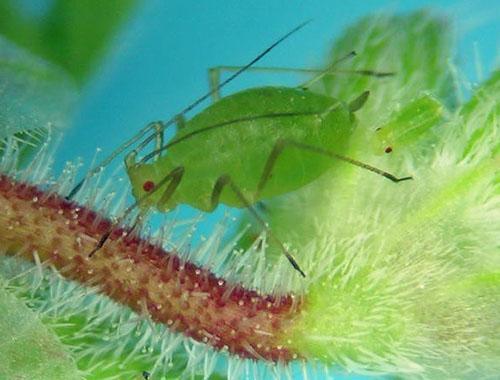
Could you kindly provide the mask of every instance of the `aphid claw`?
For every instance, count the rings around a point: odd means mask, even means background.
[[[109,237],[111,233],[111,230],[109,230],[102,236],[94,249],[89,253],[88,258],[90,258],[100,249],[101,249]]]
[[[287,258],[289,262],[290,262],[294,269],[298,271],[301,275],[301,276],[305,278],[306,276],[305,272],[302,270],[294,258],[287,252],[286,255]]]

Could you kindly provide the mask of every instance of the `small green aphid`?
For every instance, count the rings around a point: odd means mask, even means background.
[[[414,99],[402,108],[394,112],[384,124],[377,128],[373,144],[374,153],[379,155],[384,153],[388,154],[394,152],[408,151],[407,147],[415,143],[433,127],[441,121],[443,117],[444,109],[441,103],[430,95],[424,95]]]
[[[290,263],[302,276],[306,275],[285,247],[270,231],[253,206],[256,202],[293,191],[307,185],[336,164],[340,160],[384,176],[394,182],[406,181],[412,177],[399,178],[389,173],[344,155],[356,122],[354,114],[368,99],[368,91],[347,103],[331,97],[310,92],[305,85],[296,88],[278,87],[260,87],[246,90],[221,98],[187,122],[181,114],[176,117],[177,131],[169,143],[163,144],[163,132],[169,126],[161,122],[151,124],[147,130],[156,130],[125,158],[125,162],[136,203],[127,209],[124,217],[137,207],[144,213],[153,208],[165,213],[180,204],[186,204],[204,211],[213,211],[220,203],[234,207],[247,208],[269,233],[270,237],[279,244]],[[157,142],[155,150],[138,160],[138,153],[155,137]],[[210,93],[217,99],[221,85],[216,85]],[[323,71],[307,85],[329,73],[332,67]],[[363,71],[357,74],[383,76],[388,74]],[[103,245],[109,234],[106,234],[91,255]]]

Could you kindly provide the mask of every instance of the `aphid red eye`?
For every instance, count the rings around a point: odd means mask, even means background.
[[[143,190],[147,192],[149,192],[153,190],[155,186],[154,182],[149,180],[143,183]]]
[[[389,146],[385,148],[384,152],[388,154],[392,152],[393,148],[392,150],[392,147]]]

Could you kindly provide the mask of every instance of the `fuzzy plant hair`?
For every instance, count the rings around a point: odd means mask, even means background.
[[[174,230],[183,223],[196,227],[195,221],[171,221],[156,230],[112,223],[123,212],[128,190],[123,182],[105,181],[98,175],[89,180],[76,199],[66,200],[81,164],[69,164],[57,179],[50,172],[51,143],[47,140],[28,167],[17,166],[20,142],[13,136],[5,137],[0,166],[0,332],[4,338],[0,343],[0,378],[13,379],[209,379],[328,378],[342,372],[412,379],[440,379],[495,378],[500,372],[500,143],[499,108],[500,72],[496,69],[485,82],[475,85],[468,100],[462,101],[446,21],[426,11],[400,16],[378,15],[365,18],[347,29],[333,46],[331,61],[354,49],[359,53],[350,68],[395,72],[389,77],[328,75],[310,89],[348,102],[369,88],[371,98],[357,114],[358,122],[346,155],[398,172],[412,175],[414,179],[397,185],[347,164],[340,164],[316,181],[295,192],[265,202],[264,214],[273,232],[296,249],[296,256],[308,275],[306,279],[299,278],[274,245],[252,228],[239,228],[229,242],[223,238],[228,221],[219,222],[210,236],[197,247],[191,249],[189,232],[180,237]],[[87,257],[101,236],[111,228],[110,238],[94,257]],[[245,249],[233,250],[236,243]]]

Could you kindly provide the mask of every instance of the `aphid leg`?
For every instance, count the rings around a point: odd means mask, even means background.
[[[170,199],[179,185],[181,181],[185,171],[184,167],[181,166],[174,169],[167,175],[166,179],[171,179],[167,187],[163,193],[158,203],[161,205],[167,203]],[[162,182],[163,184],[165,180],[161,180],[158,186],[162,186]]]
[[[233,181],[229,175],[221,175],[217,180],[212,191],[211,198],[211,208],[215,209],[219,203],[220,196],[224,188],[228,185],[236,195],[240,201],[249,211],[258,222],[266,231],[269,237],[277,243],[281,248],[284,254],[292,266],[296,270],[304,277],[307,277],[295,259],[280,240],[276,237],[274,235],[264,220],[260,216],[251,203],[239,188]]]
[[[352,58],[358,54],[354,50],[340,58],[332,63],[325,69],[316,71],[319,74],[297,87],[304,89],[307,89],[315,83],[320,80],[324,77],[329,75],[342,74],[352,74],[364,76],[369,76],[378,78],[382,78],[395,75],[395,72],[384,72],[368,69],[338,69],[337,66],[341,63]]]
[[[257,186],[257,190],[255,195],[255,199],[259,199],[262,190],[269,179],[273,168],[277,159],[285,147],[286,143],[284,139],[279,139],[275,144],[271,152],[268,157],[262,173],[259,182]]]
[[[147,154],[138,162],[135,159],[139,151],[143,149],[152,139],[147,139],[137,146],[132,152],[127,155],[126,160],[128,164],[127,168],[132,166],[132,162],[131,158],[134,159],[133,165],[140,165],[152,159],[156,160],[161,157],[161,153],[165,151],[169,146],[169,144],[164,144],[164,136],[165,126],[162,122],[158,122],[157,133],[154,135],[156,140],[155,149],[151,152]],[[183,115],[177,115],[175,118],[175,124],[179,130],[185,127],[186,122]]]
[[[297,88],[307,89],[313,84],[323,78],[325,75],[333,73],[333,72],[337,70],[335,69],[339,64],[356,56],[358,54],[354,51],[352,51],[347,54],[339,59],[330,64],[326,69],[319,70],[316,76],[310,79],[304,83],[296,87],[299,87]]]
[[[255,66],[247,68],[246,71],[251,72],[278,73],[278,72],[289,73],[318,74],[328,73],[333,70],[339,64],[346,60],[350,59],[356,55],[355,51],[351,51],[343,57],[329,65],[327,69],[296,68],[291,67],[271,66]],[[220,74],[222,71],[235,72],[241,70],[242,66],[221,65],[209,69],[209,79],[211,86],[215,88],[218,86],[220,79]]]
[[[131,152],[125,156],[124,163],[126,170],[128,170],[136,165],[137,161],[137,152],[133,151]]]
[[[374,70],[364,69],[357,70],[341,69],[335,68],[342,62],[355,56],[357,54],[353,51],[329,65],[326,69],[296,68],[285,67],[261,66],[247,67],[246,72],[277,73],[293,73],[310,75],[312,74],[316,74],[313,78],[296,87],[306,89],[314,83],[327,75],[342,74],[352,74],[368,76],[381,77],[391,76],[395,74],[391,72],[379,72]],[[231,72],[239,72],[244,66],[229,66],[223,65],[210,68],[208,71],[209,86],[212,94],[212,99],[214,102],[220,99],[220,86],[221,73],[224,71]]]
[[[135,154],[135,156],[145,148],[151,141],[153,138],[155,141],[155,145],[162,147],[163,145],[163,138],[164,132],[167,127],[166,124],[160,121],[150,122],[150,127],[153,131],[152,135],[144,140],[139,144],[137,146],[130,154]],[[155,158],[159,157],[159,153],[155,157]]]
[[[209,86],[212,97],[212,101],[215,102],[219,100],[220,98],[220,75],[222,67],[218,66],[220,67],[213,67],[208,69],[208,74]]]
[[[363,93],[353,100],[348,104],[348,108],[351,113],[353,113],[361,109],[368,99],[370,92],[368,91],[364,91]]]
[[[144,195],[133,204],[127,208],[118,220],[110,226],[101,238],[94,249],[89,253],[88,257],[91,258],[106,242],[115,227],[122,224],[137,207],[141,206],[149,197],[160,189],[168,182],[169,183],[158,203],[159,204],[166,203],[170,198],[177,188],[183,176],[185,170],[184,167],[178,167],[173,169],[170,173],[161,180],[153,190]],[[136,224],[133,225],[132,229],[134,229]]]
[[[132,138],[121,145],[102,161],[97,165],[89,170],[86,174],[83,179],[76,184],[65,198],[69,200],[73,199],[76,194],[80,191],[86,181],[95,175],[100,172],[108,165],[117,157],[127,149],[135,143],[148,131],[152,129],[154,130],[158,130],[158,124],[161,124],[164,131],[171,123],[167,124],[160,122],[151,122],[137,134]],[[151,136],[140,144],[138,148],[135,149],[136,153],[138,152],[151,141]],[[151,135],[155,137],[155,134]]]
[[[176,118],[175,123],[178,129],[181,129],[185,127],[186,123],[184,115],[177,115]]]
[[[210,210],[213,211],[218,206],[220,198],[221,193],[224,188],[230,181],[230,177],[227,175],[221,175],[217,180],[212,190],[211,199],[211,203]]]
[[[373,172],[386,178],[396,183],[412,179],[414,178],[410,176],[399,178],[392,174],[370,165],[354,159],[340,155],[334,152],[306,144],[290,140],[278,140],[275,145],[268,158],[257,187],[257,196],[259,195],[271,175],[272,170],[277,159],[285,147],[293,147],[330,157],[331,158],[341,160],[369,171]]]
[[[140,211],[130,229],[128,232],[130,234],[134,231],[141,228],[148,212],[148,210],[140,210]]]
[[[155,150],[159,150],[163,145],[164,137],[164,131],[163,124],[159,123],[154,126],[155,132]],[[155,161],[156,160],[161,156],[161,152],[155,157]]]
[[[237,72],[241,70],[244,66],[235,66],[223,65],[210,68],[208,71],[209,84],[212,94],[212,98],[214,102],[220,99],[220,80],[222,72]],[[245,70],[249,72],[274,73],[288,73],[309,74],[313,74],[322,72],[323,70],[304,68],[273,67],[263,66],[257,67],[250,67]]]

